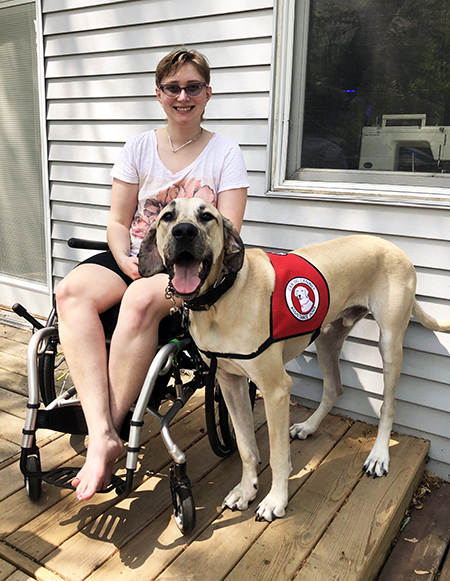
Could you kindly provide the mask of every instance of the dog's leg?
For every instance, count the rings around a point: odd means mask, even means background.
[[[345,313],[341,318],[337,319],[328,325],[319,336],[315,342],[319,365],[323,375],[323,394],[319,407],[305,422],[293,424],[290,429],[291,438],[305,439],[316,431],[322,421],[329,413],[343,392],[339,367],[339,357],[344,341],[356,323],[368,313],[367,309],[357,307]]]
[[[257,464],[260,460],[254,431],[253,416],[249,395],[248,381],[246,377],[231,375],[219,369],[216,373],[233,425],[242,464],[242,477],[240,482],[226,497],[222,505],[234,510],[246,510],[256,496],[258,489]]]
[[[379,346],[383,361],[384,389],[384,399],[380,414],[380,419],[377,437],[374,445],[364,465],[364,469],[368,476],[378,477],[388,475],[389,465],[389,442],[393,424],[395,411],[395,389],[400,376],[401,370],[403,351],[402,341],[404,333],[399,333],[395,331],[392,333],[386,331],[381,333]]]
[[[261,521],[265,520],[270,522],[285,515],[285,511],[288,501],[288,478],[292,469],[290,459],[289,417],[290,407],[290,392],[292,385],[292,380],[282,367],[283,376],[266,373],[257,384],[264,398],[266,415],[269,432],[270,450],[270,464],[272,472],[272,485],[269,493],[258,506],[256,513],[256,520]]]
[[[380,330],[379,348],[383,362],[384,394],[384,401],[381,409],[378,433],[375,443],[364,465],[364,469],[369,476],[379,477],[388,473],[389,467],[389,443],[395,412],[395,389],[400,377],[403,355],[403,338],[410,319],[414,297],[415,273],[410,270],[401,277],[401,284],[397,288],[392,283],[388,293],[385,288],[382,292],[377,292],[377,296],[389,296],[389,301],[375,301],[372,310],[373,315],[379,326]],[[408,274],[411,278],[408,285]]]

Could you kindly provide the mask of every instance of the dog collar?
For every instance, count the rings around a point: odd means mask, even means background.
[[[226,274],[219,283],[215,283],[208,288],[203,294],[190,300],[183,301],[183,305],[184,307],[193,311],[206,311],[220,299],[233,285],[237,276],[237,272],[231,272]]]

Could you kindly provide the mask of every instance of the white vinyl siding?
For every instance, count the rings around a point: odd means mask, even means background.
[[[418,278],[417,299],[429,314],[438,318],[450,319],[450,211],[445,209],[335,201],[318,199],[302,200],[289,197],[253,199],[248,208],[244,239],[254,245],[276,250],[296,248],[356,233],[379,235],[394,243],[406,252],[415,266]],[[430,461],[428,467],[446,480],[450,480],[450,334],[433,333],[412,320],[405,335],[402,373],[397,390],[397,403],[394,428],[399,431],[431,440]],[[382,403],[383,381],[381,358],[377,347],[379,334],[377,324],[370,318],[358,323],[343,347],[341,358],[341,370],[344,392],[334,411],[373,423],[378,414]],[[286,366],[294,381],[293,393],[306,405],[316,406],[322,395],[322,380],[313,344],[306,352]]]
[[[237,0],[224,3],[216,0],[181,3],[174,0],[113,2],[59,2],[43,0],[47,95],[47,109],[52,212],[53,272],[55,283],[71,269],[87,252],[69,249],[64,242],[71,236],[90,236],[96,239],[104,239],[110,199],[110,169],[125,141],[134,134],[163,125],[162,111],[155,96],[154,73],[157,62],[174,47],[182,45],[199,50],[208,57],[212,70],[212,84],[214,95],[207,108],[205,126],[237,141],[241,146],[249,173],[252,194],[263,193],[265,180],[272,50],[272,4],[266,0],[253,0],[243,3]]]
[[[245,243],[271,250],[286,250],[353,233],[379,234],[405,249],[418,270],[418,299],[432,316],[450,318],[450,210],[439,207],[406,206],[399,197],[393,205],[353,198],[334,200],[332,191],[312,190],[301,199],[287,190],[273,195],[265,193],[270,179],[267,158],[272,145],[272,124],[269,116],[277,97],[272,91],[274,12],[271,2],[264,0],[197,1],[155,0],[122,1],[106,0],[43,0],[44,16],[53,249],[53,273],[55,283],[88,253],[68,248],[65,242],[70,235],[104,240],[110,200],[110,169],[124,141],[132,135],[164,123],[154,93],[154,69],[161,56],[182,43],[207,55],[212,67],[213,96],[207,108],[205,126],[239,142],[248,168],[251,186],[248,207],[242,232]],[[450,336],[425,330],[413,322],[406,333],[403,372],[399,385],[396,424],[399,430],[431,439],[430,469],[449,480],[450,470]],[[382,383],[381,362],[377,347],[378,329],[371,319],[360,322],[343,348],[342,363],[344,394],[335,411],[374,423],[381,403]],[[287,366],[294,379],[293,393],[312,406],[321,398],[320,373],[313,347]]]

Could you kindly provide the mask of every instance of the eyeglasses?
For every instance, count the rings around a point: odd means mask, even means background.
[[[171,98],[175,98],[179,96],[183,88],[189,97],[194,97],[198,96],[202,92],[203,88],[208,86],[207,83],[202,83],[192,83],[184,87],[174,84],[163,84],[159,85],[159,89],[161,89],[165,95]]]

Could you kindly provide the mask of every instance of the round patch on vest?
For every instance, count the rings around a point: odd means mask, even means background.
[[[316,314],[320,301],[319,292],[315,284],[309,279],[301,277],[297,277],[290,280],[287,284],[285,290],[285,299],[290,312],[294,317],[300,321],[308,321]]]

